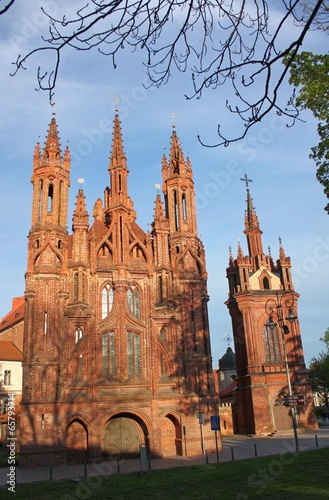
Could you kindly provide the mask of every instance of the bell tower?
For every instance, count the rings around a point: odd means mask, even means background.
[[[21,456],[24,462],[24,454],[34,454],[40,442],[45,446],[56,446],[61,440],[54,423],[57,413],[57,405],[63,391],[63,380],[61,376],[61,360],[64,343],[64,331],[63,314],[67,297],[68,236],[67,227],[68,205],[68,191],[70,183],[70,155],[68,147],[62,156],[56,121],[53,115],[49,128],[43,150],[37,142],[34,153],[32,179],[33,190],[31,227],[28,237],[28,258],[25,282],[25,301],[22,411],[21,418]]]
[[[237,374],[237,389],[235,394],[236,400],[238,433],[257,434],[269,434],[279,430],[287,430],[292,428],[292,421],[289,408],[284,405],[284,401],[289,392],[288,375],[291,385],[293,394],[304,395],[306,405],[298,411],[298,421],[300,426],[306,428],[316,428],[316,423],[313,412],[313,399],[307,370],[305,365],[300,328],[297,316],[299,294],[294,289],[291,274],[291,260],[285,253],[280,239],[279,258],[275,263],[271,254],[265,255],[263,250],[262,233],[249,188],[250,181],[245,174],[246,192],[245,233],[249,255],[245,255],[239,242],[236,259],[230,251],[227,273],[229,295],[226,303],[231,316],[236,356]],[[275,328],[269,328],[269,304],[274,304],[281,318],[275,324]],[[284,319],[289,316],[295,320],[289,326],[284,323]],[[289,295],[289,302],[285,299]]]

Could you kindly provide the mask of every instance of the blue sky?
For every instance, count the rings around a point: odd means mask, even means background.
[[[122,101],[119,105],[125,149],[130,170],[129,193],[135,204],[139,225],[146,231],[152,221],[157,183],[161,183],[161,156],[169,148],[172,126],[170,116],[173,111],[176,116],[176,128],[184,153],[190,157],[193,167],[198,213],[198,232],[205,246],[208,272],[209,314],[214,368],[227,348],[225,337],[231,335],[231,322],[225,303],[228,291],[226,276],[229,245],[236,256],[238,239],[247,254],[247,246],[244,234],[245,184],[239,180],[245,173],[253,180],[250,189],[263,233],[264,251],[270,246],[273,257],[278,259],[279,237],[287,254],[292,260],[295,289],[300,294],[298,314],[301,327],[306,363],[325,347],[319,340],[328,326],[329,238],[328,217],[323,209],[326,199],[315,177],[315,165],[308,157],[311,147],[317,144],[316,123],[308,111],[303,115],[304,121],[289,129],[282,118],[271,115],[251,130],[247,138],[226,148],[205,148],[197,140],[198,133],[209,145],[217,142],[217,126],[219,121],[228,133],[234,133],[242,124],[225,109],[225,100],[231,93],[224,87],[209,91],[199,100],[186,100],[184,95],[193,92],[189,74],[176,73],[166,86],[156,89],[144,89],[147,79],[138,53],[132,54],[125,50],[118,60],[118,68],[114,70],[109,59],[95,52],[80,53],[70,50],[63,55],[55,97],[57,121],[63,150],[68,143],[72,156],[70,203],[72,213],[79,185],[77,179],[85,178],[84,190],[90,215],[94,203],[109,183],[107,168],[112,136],[112,125],[116,96]],[[27,255],[27,238],[31,221],[32,187],[30,183],[34,145],[38,140],[43,144],[52,112],[46,92],[36,92],[35,68],[46,60],[44,55],[34,59],[26,70],[14,77],[10,76],[17,54],[31,48],[46,26],[39,13],[40,2],[25,2],[16,3],[7,15],[0,17],[0,48],[1,66],[0,177],[0,318],[10,310],[12,297],[23,295]],[[302,49],[321,52],[328,41],[322,33],[312,31]],[[54,13],[59,11],[63,1],[47,0],[47,4]],[[282,98],[283,103],[288,99],[291,88],[286,84]]]

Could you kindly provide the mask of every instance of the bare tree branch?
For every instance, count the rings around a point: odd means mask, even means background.
[[[5,6],[1,6],[0,4],[0,14],[1,15],[7,12],[12,6],[15,2],[15,0],[9,0],[7,4]],[[2,0],[0,0],[0,2],[1,4]]]
[[[54,63],[49,72],[38,67],[37,77],[39,89],[48,91],[52,102],[59,70],[61,53],[69,47],[81,51],[97,50],[110,58],[115,69],[121,49],[129,48],[134,52],[138,47],[144,52],[146,70],[149,77],[150,85],[159,86],[166,83],[176,69],[182,72],[191,71],[193,91],[186,99],[200,98],[207,89],[214,90],[227,82],[231,84],[237,104],[233,105],[227,100],[227,108],[242,119],[243,130],[233,138],[226,138],[218,126],[219,142],[213,146],[226,145],[245,137],[250,128],[272,111],[285,116],[293,123],[298,117],[298,111],[292,98],[287,106],[279,103],[280,90],[290,65],[303,43],[308,32],[320,25],[323,30],[329,13],[328,0],[282,0],[274,7],[264,0],[90,0],[77,9],[75,16],[70,17],[64,14],[61,18],[55,18],[42,9],[49,20],[49,34],[42,40],[45,44],[16,59],[14,74],[26,67],[28,60],[39,52],[46,51],[54,53]],[[294,31],[288,46],[283,46],[287,30]],[[273,14],[280,16],[275,28],[270,27]],[[282,65],[282,58],[290,58],[287,65]]]

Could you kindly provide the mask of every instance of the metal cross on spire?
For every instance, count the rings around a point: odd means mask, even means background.
[[[52,113],[53,116],[57,115],[56,114],[56,108],[59,104],[58,102],[54,101],[53,100],[50,104],[53,110]]]
[[[249,179],[248,178],[246,173],[244,176],[244,178],[240,178],[241,181],[245,182],[247,190],[249,191],[249,188],[248,187],[250,182],[253,182],[253,180]]]
[[[228,333],[224,338],[223,340],[227,342],[228,346],[229,348],[230,346],[231,340],[232,340],[230,336],[229,335]]]
[[[122,102],[119,97],[116,96],[114,100],[113,98],[113,102],[115,102],[115,112],[117,113],[119,111],[118,107],[119,103],[121,103]]]
[[[175,128],[175,119],[179,117],[173,113],[175,112],[172,112],[170,116],[169,114],[169,118],[171,118],[172,122],[172,128]]]

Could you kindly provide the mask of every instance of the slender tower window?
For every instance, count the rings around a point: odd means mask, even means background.
[[[61,181],[59,185],[59,196],[60,206],[62,206],[63,200],[62,201],[63,189],[63,181]],[[60,226],[61,222],[61,212],[59,209],[58,214],[58,223]]]
[[[76,300],[78,299],[79,283],[79,278],[78,273],[75,273],[74,276],[74,299]]]
[[[48,332],[48,314],[46,311],[44,314],[44,334],[46,335]]]
[[[270,289],[269,281],[267,277],[264,277],[263,282],[263,287],[265,291],[265,289],[268,290]]]
[[[77,372],[77,378],[81,379],[83,375],[83,356],[81,353],[78,359]]]
[[[185,222],[187,219],[187,212],[186,197],[185,192],[182,196],[182,206],[183,218]]]
[[[83,329],[81,327],[77,327],[75,331],[75,343],[76,343],[82,338],[83,334]]]
[[[279,345],[278,332],[276,327],[272,330],[264,325],[263,335],[265,351],[266,361],[268,363],[273,363],[277,362],[281,360],[280,348]]]
[[[38,216],[38,222],[40,225],[41,219],[42,209],[43,191],[43,184],[42,180],[40,180],[39,187],[39,199]]]
[[[140,335],[133,332],[127,332],[127,350],[128,372],[128,377],[139,377],[141,374],[141,350]]]
[[[110,332],[102,335],[102,372],[104,377],[114,377],[116,372],[115,365],[115,331]]]
[[[174,207],[175,225],[175,230],[178,230],[179,226],[178,209],[177,197],[177,193],[174,189],[173,194]]]
[[[129,309],[135,317],[140,318],[140,295],[138,290],[137,287],[133,286],[128,289],[127,293],[128,305]]]
[[[48,212],[52,212],[53,206],[53,186],[51,183],[48,188],[48,193],[47,206],[47,210]]]
[[[102,293],[102,319],[103,319],[109,314],[112,309],[114,300],[114,291],[112,287],[108,284],[104,286]]]

